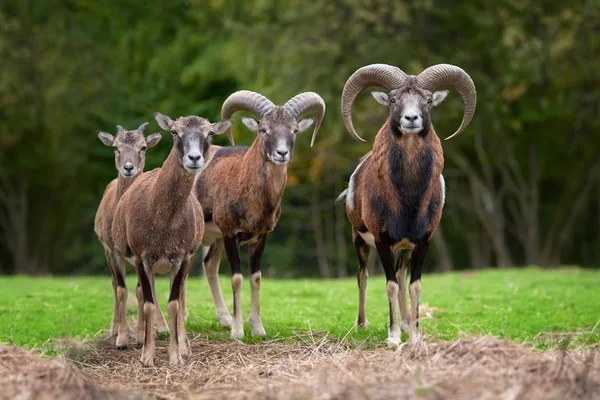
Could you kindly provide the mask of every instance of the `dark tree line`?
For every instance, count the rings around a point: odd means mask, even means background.
[[[265,273],[276,277],[345,276],[356,272],[356,261],[343,205],[334,202],[361,157],[371,146],[353,141],[342,126],[339,107],[341,90],[349,75],[364,64],[382,62],[396,65],[412,75],[433,64],[445,62],[461,66],[471,75],[478,89],[477,111],[470,127],[458,138],[444,143],[447,204],[427,265],[431,271],[495,266],[576,264],[594,267],[600,264],[600,62],[600,4],[594,1],[559,1],[509,0],[497,1],[312,1],[134,1],[110,4],[90,0],[52,1],[10,0],[0,6],[0,273],[106,273],[102,249],[93,232],[93,217],[106,184],[116,175],[111,151],[97,141],[95,130],[113,131],[117,123],[129,128],[150,120],[148,132],[159,131],[151,116],[156,110],[176,116],[193,114],[217,119],[222,101],[236,89],[259,91],[279,103],[302,91],[315,90],[326,100],[328,109],[316,145],[310,149],[308,134],[300,137],[291,163],[281,219],[265,255]],[[374,135],[387,113],[366,94],[359,98],[354,117],[357,130],[372,143]],[[459,97],[454,93],[432,115],[438,134],[444,138],[458,126],[463,111]],[[159,166],[171,147],[168,139],[148,153],[147,170]],[[233,130],[237,143],[250,144],[254,134],[242,127],[237,116]],[[378,271],[376,258],[371,259],[371,270]]]

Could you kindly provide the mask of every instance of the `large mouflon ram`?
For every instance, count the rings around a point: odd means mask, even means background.
[[[241,290],[243,280],[240,267],[239,246],[248,243],[249,249],[251,300],[251,309],[249,324],[253,335],[265,336],[265,332],[260,318],[259,303],[261,272],[261,258],[265,247],[267,234],[274,229],[281,214],[281,202],[287,179],[287,165],[292,156],[297,134],[309,128],[314,121],[310,118],[300,119],[302,114],[312,111],[316,113],[316,121],[311,144],[315,139],[325,111],[325,104],[320,96],[312,92],[300,93],[281,106],[277,106],[260,94],[248,91],[240,91],[231,95],[223,104],[221,113],[222,119],[228,119],[237,111],[247,111],[253,113],[259,120],[243,117],[241,122],[258,135],[249,148],[240,146],[219,148],[196,181],[195,192],[204,212],[205,226],[203,246],[211,246],[204,260],[204,268],[215,304],[217,317],[222,326],[231,326],[231,337],[241,338],[244,334],[241,310]],[[231,265],[233,293],[233,320],[230,315],[224,302],[218,279],[219,263],[224,250]]]
[[[399,307],[402,321],[401,328],[407,330],[411,341],[418,340],[419,299],[421,292],[421,269],[433,234],[439,224],[445,199],[445,186],[442,172],[444,161],[441,143],[433,127],[430,116],[432,107],[441,104],[449,91],[434,91],[443,87],[453,88],[461,95],[464,105],[463,120],[458,130],[448,139],[464,131],[473,117],[476,104],[476,91],[473,81],[465,71],[453,65],[443,64],[431,66],[416,76],[408,75],[396,67],[383,64],[373,64],[358,69],[346,82],[342,97],[342,113],[345,126],[354,139],[365,142],[355,131],[351,118],[352,106],[358,94],[367,87],[380,86],[388,91],[371,93],[377,102],[389,108],[389,117],[377,133],[372,151],[365,155],[350,178],[348,188],[339,196],[346,199],[346,211],[353,228],[353,241],[359,260],[358,284],[359,294],[358,327],[369,327],[365,314],[367,278],[366,262],[371,247],[376,248],[385,271],[390,314],[388,342],[394,345],[401,342],[397,313]],[[411,301],[410,313],[407,302],[406,279],[409,262],[411,271],[409,290]]]

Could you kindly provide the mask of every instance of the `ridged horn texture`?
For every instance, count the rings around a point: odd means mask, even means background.
[[[463,119],[460,126],[456,132],[444,140],[448,140],[464,131],[472,119],[475,112],[477,98],[475,85],[470,77],[462,68],[448,64],[437,64],[426,69],[417,76],[417,82],[425,89],[432,91],[442,87],[449,87],[455,89],[461,96],[463,101],[464,107]]]
[[[351,116],[353,103],[360,92],[368,87],[375,86],[379,86],[384,88],[389,91],[403,85],[407,78],[407,75],[397,67],[385,64],[371,64],[360,68],[351,75],[347,81],[343,89],[341,106],[344,125],[350,134],[357,140],[361,142],[366,143],[356,132],[353,125]]]
[[[325,112],[326,107],[324,100],[316,93],[312,92],[304,92],[295,96],[285,103],[283,107],[290,115],[296,119],[306,112],[314,111],[316,115],[315,127],[313,133],[311,141],[311,147],[313,146]]]
[[[225,101],[222,106],[221,115],[221,119],[231,119],[231,116],[237,111],[248,111],[261,118],[274,108],[276,106],[267,98],[259,93],[243,90],[231,94]],[[227,135],[232,145],[234,145],[234,141],[230,127],[227,131]]]
[[[143,133],[149,124],[150,123],[146,122],[142,124],[138,127],[138,129],[137,130]]]
[[[125,129],[120,125],[117,125],[117,133],[119,133]]]

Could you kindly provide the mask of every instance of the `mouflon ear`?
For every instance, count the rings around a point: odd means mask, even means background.
[[[214,123],[213,125],[213,129],[214,135],[219,135],[225,132],[230,128],[232,124],[232,120],[228,119]]]
[[[97,135],[98,137],[103,144],[109,147],[112,147],[114,142],[114,137],[110,134],[105,132],[99,131],[98,130]]]
[[[298,121],[298,132],[302,132],[309,128],[314,122],[314,119],[312,118],[308,118]]]
[[[158,124],[162,129],[166,131],[170,131],[172,127],[173,123],[172,119],[169,117],[158,112],[154,113],[154,118]]]
[[[145,138],[147,147],[152,147],[158,144],[159,142],[162,138],[162,133],[153,133]]]
[[[389,98],[387,93],[375,91],[371,93],[371,94],[376,101],[380,104],[384,106],[389,107]]]
[[[260,132],[259,131],[259,122],[256,120],[252,118],[246,117],[242,117],[241,120],[244,125],[250,130],[256,133]]]

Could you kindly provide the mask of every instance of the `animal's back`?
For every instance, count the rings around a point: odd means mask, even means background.
[[[239,168],[241,157],[249,148],[245,146],[231,146],[218,148],[213,154],[195,182],[194,192],[203,209],[204,217],[206,221],[211,221],[215,202],[218,199],[228,198],[232,194],[232,189],[236,184],[239,177]]]

